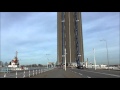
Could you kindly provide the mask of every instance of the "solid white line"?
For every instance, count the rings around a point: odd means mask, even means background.
[[[78,74],[83,75],[81,73]]]
[[[96,73],[101,74],[107,75],[111,76],[120,77],[120,75],[108,74],[106,73],[96,72],[84,70],[83,71]]]

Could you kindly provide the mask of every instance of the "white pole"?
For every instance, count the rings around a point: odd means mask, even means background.
[[[24,69],[23,79],[25,76],[25,71]]]
[[[16,72],[16,79],[17,77],[17,70]]]
[[[30,69],[29,71],[29,78],[30,76]]]
[[[96,65],[95,54],[95,49],[93,47],[94,53],[94,65],[96,71]]]
[[[70,11],[69,13],[69,42],[70,54],[70,65],[71,63],[71,40],[70,27]]]
[[[34,69],[33,71],[33,77],[34,75]]]
[[[6,76],[6,72],[4,75],[4,79]]]
[[[47,63],[47,70],[48,68],[48,61]]]
[[[66,70],[66,47],[65,49],[65,72]]]
[[[36,76],[37,74],[37,68],[36,70]]]

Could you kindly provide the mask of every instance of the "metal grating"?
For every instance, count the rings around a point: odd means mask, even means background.
[[[74,17],[75,27],[74,31],[75,33],[75,38],[76,50],[76,54],[77,52],[76,59],[77,65],[79,68],[80,64],[80,57],[77,55],[80,55],[80,49],[79,51],[80,46],[79,48],[80,45],[79,44],[78,31],[78,20],[79,22],[78,17],[79,13],[78,15],[79,12],[74,12]]]
[[[62,26],[62,55],[64,55],[64,51],[65,45],[64,46],[65,42],[64,44],[65,39],[64,41],[65,28],[65,12],[62,12],[61,16],[62,18],[62,22],[61,20]],[[64,57],[62,57],[62,65],[64,62]]]

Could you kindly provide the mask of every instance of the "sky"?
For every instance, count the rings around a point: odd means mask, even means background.
[[[57,12],[0,12],[0,60],[4,62],[10,62],[14,57],[17,50],[18,52],[18,58],[21,65],[32,64],[45,64],[49,61],[50,62],[56,62],[57,60]],[[119,58],[120,54],[119,52],[120,28],[119,29],[120,23],[120,19],[119,12],[82,12],[82,28],[83,32],[84,56],[84,60],[86,61],[88,57],[88,61],[93,63],[94,59],[93,47],[94,49],[95,47],[95,55],[96,63],[99,64],[106,64],[108,63],[107,56],[106,42],[104,41],[99,41],[103,39],[107,41],[109,62],[111,64],[119,64]]]

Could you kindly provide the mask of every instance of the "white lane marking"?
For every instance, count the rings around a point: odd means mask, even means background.
[[[81,73],[78,74],[83,75]]]
[[[75,72],[73,71],[72,71],[73,73]]]
[[[87,78],[92,78],[88,76],[87,76]]]
[[[120,75],[108,74],[106,73],[96,72],[84,70],[81,71],[83,71],[96,73],[101,74],[107,75],[111,76],[120,77]]]

